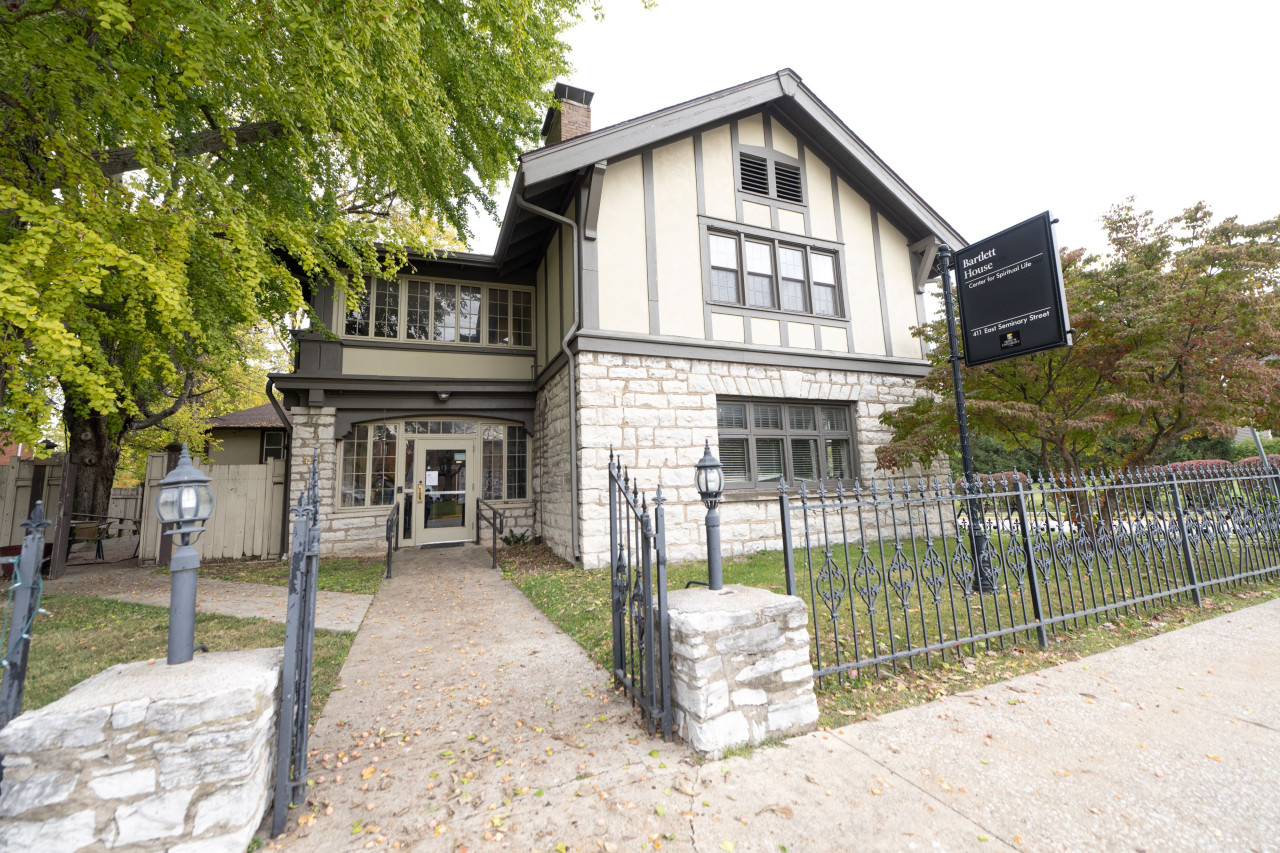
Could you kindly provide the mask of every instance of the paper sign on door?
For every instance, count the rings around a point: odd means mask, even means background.
[[[426,471],[424,474],[424,486],[433,488],[438,487],[438,481],[439,473],[435,471]]]

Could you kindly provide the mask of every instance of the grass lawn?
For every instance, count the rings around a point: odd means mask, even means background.
[[[1003,649],[998,642],[950,652],[946,661],[935,654],[927,661],[900,662],[896,672],[886,665],[880,673],[840,684],[828,677],[818,695],[824,726],[833,727],[997,682],[1027,672],[1074,660],[1280,596],[1280,580],[1255,581],[1203,594],[1203,608],[1182,600],[1151,610],[1114,613],[1050,634],[1048,649],[1041,650],[1033,639],[1007,637]],[[499,554],[504,573],[532,602],[586,650],[606,670],[612,664],[610,582],[608,570],[585,571],[574,568],[542,546],[523,545],[505,549]],[[765,552],[724,560],[724,581],[785,592],[781,552]],[[688,580],[706,580],[706,562],[698,561],[669,566],[668,589],[683,588]],[[808,581],[801,556],[797,558],[797,584],[802,598],[809,599]],[[967,603],[997,596],[959,597]]]
[[[372,557],[321,558],[319,562],[318,589],[323,591],[355,593],[372,595],[377,592],[386,567],[385,556]],[[246,583],[288,586],[289,574],[289,562],[283,559],[272,561],[249,561],[201,562],[199,577]]]
[[[158,665],[165,665],[169,611],[165,608],[66,594],[44,596],[42,606],[51,616],[38,615],[33,626],[29,668],[24,693],[23,710],[33,710],[61,698],[74,685],[114,664],[155,659]],[[286,625],[269,621],[200,613],[196,615],[195,640],[213,651],[220,651],[283,646]],[[315,634],[311,713],[313,721],[321,712],[354,640],[355,633],[317,630]]]

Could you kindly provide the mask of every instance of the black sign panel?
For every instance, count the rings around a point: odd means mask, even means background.
[[[973,366],[1071,344],[1068,316],[1059,257],[1049,212],[1044,213],[956,252],[955,261],[965,364]]]

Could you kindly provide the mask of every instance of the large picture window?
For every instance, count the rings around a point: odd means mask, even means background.
[[[785,239],[707,230],[708,268],[710,272],[710,298],[714,302],[830,317],[844,317],[838,293],[834,252],[807,245],[791,243]]]
[[[533,346],[533,292],[518,288],[425,281],[417,279],[391,281],[375,279],[362,296],[347,299],[343,329],[345,336],[433,343],[486,345],[527,348]]]
[[[826,405],[819,403],[725,400],[717,404],[719,453],[727,488],[753,488],[771,486],[784,476],[788,482],[851,479],[854,471],[854,440],[850,407],[846,405]]]

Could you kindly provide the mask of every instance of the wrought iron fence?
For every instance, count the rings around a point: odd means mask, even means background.
[[[479,545],[480,537],[480,526],[482,522],[487,522],[491,530],[491,541],[492,569],[498,569],[497,537],[505,532],[505,514],[489,502],[481,498],[477,498],[477,504],[475,534],[475,544]],[[488,513],[486,518],[486,509]]]
[[[1183,473],[1172,467],[1030,477],[1015,473],[984,478],[973,488],[932,478],[909,478],[810,490],[803,483],[795,493],[780,485],[787,589],[809,600],[812,622],[811,653],[817,677],[858,675],[867,669],[934,657],[958,657],[1011,642],[1034,641],[1046,646],[1048,634],[1183,599],[1199,603],[1204,590],[1235,586],[1280,572],[1280,475],[1271,467],[1217,465]]]
[[[638,486],[610,449],[609,468],[609,500],[613,659],[613,676],[642,711],[649,733],[659,732],[665,740],[670,735],[672,714],[671,709],[669,631],[667,604],[667,569],[664,503],[660,484],[654,493],[651,513],[647,496],[639,492]]]
[[[26,532],[22,542],[20,552],[10,565],[11,573],[6,616],[0,636],[0,647],[5,653],[0,663],[4,671],[0,677],[0,729],[20,714],[27,670],[32,628],[36,614],[40,611],[45,531],[52,523],[44,518],[43,501],[37,501],[28,520],[20,524]]]
[[[290,571],[275,784],[272,835],[278,835],[285,830],[290,806],[302,802],[307,778],[307,755],[320,540],[318,468],[317,459],[314,455],[308,485],[289,512],[294,519],[290,547]]]

